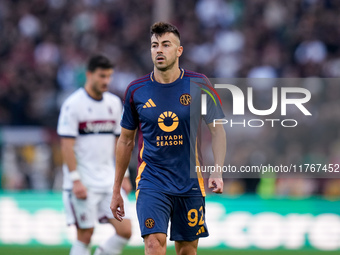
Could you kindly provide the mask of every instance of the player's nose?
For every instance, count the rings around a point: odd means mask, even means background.
[[[110,83],[111,77],[106,77],[103,81],[103,83],[107,85],[108,84]]]

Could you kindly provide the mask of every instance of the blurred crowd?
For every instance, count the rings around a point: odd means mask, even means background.
[[[155,1],[121,0],[0,0],[0,125],[13,126],[40,126],[55,130],[61,102],[73,91],[84,84],[85,64],[90,55],[101,52],[109,56],[117,64],[110,90],[122,97],[129,82],[150,71],[152,67],[149,49],[149,28],[156,16],[163,17],[156,8]],[[340,77],[340,2],[336,0],[292,0],[288,1],[272,0],[185,0],[169,0],[171,6],[170,21],[180,29],[184,53],[179,62],[184,68],[204,73],[209,77],[280,78],[304,78],[308,77],[335,78]],[[243,129],[239,133],[226,128],[227,132],[235,133],[234,139],[229,138],[228,161],[237,164],[251,164],[252,160],[266,162],[270,152],[276,152],[275,157],[269,157],[273,163],[288,162],[294,159],[298,162],[318,161],[327,162],[339,162],[340,152],[339,119],[339,89],[335,86],[324,86],[318,84],[309,88],[312,92],[313,119],[312,123],[303,123],[297,131],[284,132],[279,128],[264,130],[260,134],[251,129]],[[283,195],[309,196],[313,194],[340,195],[339,184],[336,179],[296,179],[278,179],[275,183],[275,193]],[[261,187],[269,185],[258,179],[246,180],[234,179],[226,182],[226,193],[241,194],[245,192],[258,192]],[[253,137],[264,138],[257,145],[267,145],[260,148],[251,143]],[[258,86],[258,92],[265,92],[271,88]],[[55,179],[55,174],[49,174],[51,181]],[[23,183],[19,188],[31,188]],[[259,93],[259,102],[263,99]]]

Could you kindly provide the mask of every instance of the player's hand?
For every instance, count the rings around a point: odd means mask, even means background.
[[[130,193],[132,189],[132,185],[130,180],[129,177],[124,177],[122,184],[122,186],[123,190],[127,193],[125,194],[129,194]]]
[[[208,183],[208,187],[213,188],[212,192],[220,194],[223,193],[223,179],[222,177],[218,177],[210,176]]]
[[[73,182],[73,188],[72,190],[75,195],[77,199],[86,199],[87,197],[87,190],[85,186],[84,186],[80,180],[78,180]]]
[[[120,193],[120,192],[118,193],[113,193],[111,202],[110,207],[111,210],[114,217],[115,218],[119,221],[121,222],[122,221],[124,216],[125,216],[124,207],[124,202],[122,197]]]

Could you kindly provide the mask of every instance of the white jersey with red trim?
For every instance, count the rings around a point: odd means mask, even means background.
[[[57,131],[60,137],[71,137],[75,138],[75,144],[74,149],[77,161],[77,169],[80,174],[82,183],[89,189],[100,192],[106,192],[112,190],[114,179],[114,154],[115,136],[121,133],[120,121],[122,112],[122,104],[120,98],[109,92],[104,92],[102,100],[96,100],[89,96],[84,88],[81,88],[76,91],[63,103],[59,118]],[[64,175],[63,186],[64,189],[72,189],[72,183],[69,178],[69,172],[67,167],[64,163],[63,170]]]

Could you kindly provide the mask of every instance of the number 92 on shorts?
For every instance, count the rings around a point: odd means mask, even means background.
[[[149,234],[158,233],[163,233],[167,234],[169,220],[171,221],[170,232],[170,240],[175,241],[193,241],[199,238],[208,236],[209,235],[205,219],[205,198],[201,196],[177,196],[165,194],[156,190],[146,189],[142,189],[137,192],[139,192],[136,205],[138,218],[142,237]]]

